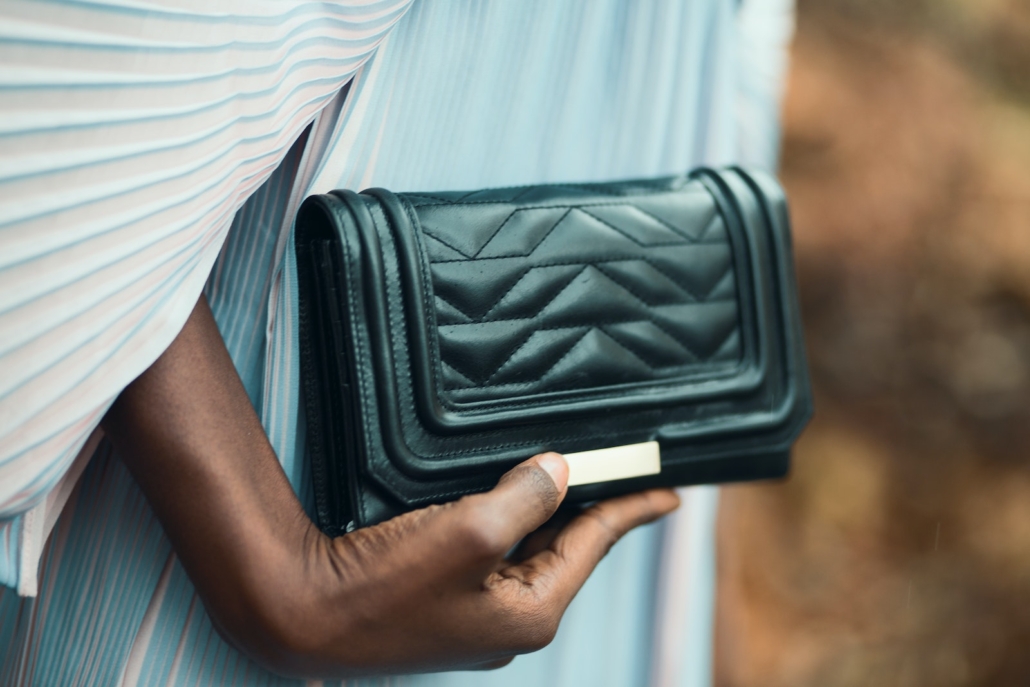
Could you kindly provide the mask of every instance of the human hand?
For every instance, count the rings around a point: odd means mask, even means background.
[[[404,514],[387,522],[334,539],[317,536],[308,548],[307,579],[297,591],[299,597],[277,610],[276,627],[287,629],[288,636],[275,643],[289,650],[276,652],[276,666],[292,674],[376,674],[496,666],[507,664],[514,655],[537,650],[551,642],[564,611],[596,565],[618,539],[634,527],[650,522],[677,508],[678,498],[672,490],[656,490],[609,500],[588,507],[555,532],[541,531],[511,557],[506,556],[519,542],[551,518],[565,494],[569,468],[558,454],[543,454],[516,467],[490,492]]]
[[[541,648],[550,641],[568,604],[605,553],[623,533],[673,510],[679,501],[672,490],[653,490],[591,505],[560,527],[551,519],[566,493],[568,467],[558,454],[539,455],[510,470],[492,491],[409,513],[335,539],[323,535],[305,514],[279,464],[228,355],[209,309],[202,297],[179,337],[161,357],[120,395],[102,424],[152,505],[216,627],[226,640],[274,672],[307,677],[333,677],[500,666],[517,654]]]

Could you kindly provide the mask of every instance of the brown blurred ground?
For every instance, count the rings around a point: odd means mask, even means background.
[[[800,285],[816,398],[816,417],[797,446],[792,478],[782,483],[725,488],[722,501],[716,673],[719,687],[958,686],[1030,685],[1030,2],[1011,0],[801,0],[785,120],[782,176],[792,202]]]

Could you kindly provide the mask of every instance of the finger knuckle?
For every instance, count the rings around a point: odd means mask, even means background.
[[[513,618],[518,629],[510,635],[516,639],[514,649],[521,653],[527,653],[539,650],[549,645],[556,635],[561,617],[561,610],[559,606],[553,603],[543,596],[534,594],[528,596],[523,592],[519,597],[517,605],[511,609]]]
[[[559,624],[558,618],[554,617],[550,612],[537,617],[527,629],[523,649],[527,652],[532,652],[540,650],[551,644],[556,636],[558,630]]]
[[[602,506],[595,506],[584,512],[584,516],[592,523],[599,536],[605,552],[611,549],[617,541],[621,538],[621,531],[613,525],[607,515]]]
[[[491,514],[485,509],[473,506],[469,508],[460,520],[455,536],[459,544],[466,552],[479,557],[490,557],[503,555],[506,551],[501,531]]]
[[[487,670],[495,670],[506,667],[514,660],[515,656],[507,656],[507,657],[494,661],[486,665],[485,668]]]

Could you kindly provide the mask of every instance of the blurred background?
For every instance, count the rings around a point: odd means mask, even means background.
[[[797,33],[786,102],[781,176],[791,198],[801,295],[816,398],[816,416],[796,447],[793,473],[788,482],[726,487],[721,501],[716,667],[718,687],[973,686],[1030,684],[1030,1],[1026,0],[799,0]]]

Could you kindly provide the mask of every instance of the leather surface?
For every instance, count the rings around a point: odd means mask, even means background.
[[[329,533],[373,523],[405,510],[489,488],[506,468],[541,450],[580,451],[646,441],[660,442],[662,472],[658,475],[573,488],[569,499],[584,500],[651,486],[760,478],[784,474],[790,446],[810,414],[810,398],[793,277],[786,205],[774,179],[737,170],[703,171],[687,176],[607,184],[539,186],[467,192],[396,194],[380,189],[312,197],[300,209],[296,234],[300,287],[301,353],[309,443],[320,525]]]
[[[698,181],[673,190],[668,183],[629,187],[530,187],[457,195],[405,194],[416,211],[430,264],[444,391],[451,401],[501,399],[559,390],[593,388],[681,376],[705,366],[738,362],[741,351],[735,280],[728,234],[711,196]]]

